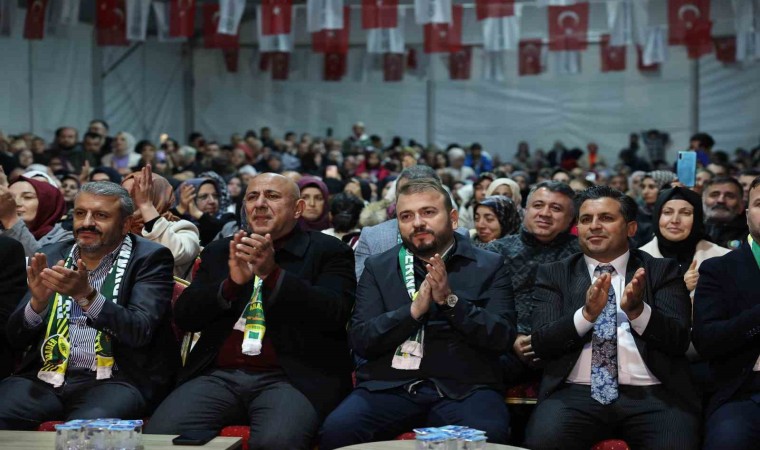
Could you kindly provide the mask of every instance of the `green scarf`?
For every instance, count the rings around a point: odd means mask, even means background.
[[[263,280],[256,276],[254,282],[254,288],[249,302],[246,306],[241,316],[235,324],[234,329],[244,332],[244,336],[242,344],[242,353],[249,356],[260,355],[262,347],[262,342],[266,329],[265,320],[262,302],[262,288]]]
[[[56,387],[60,387],[64,381],[70,354],[69,325],[73,299],[69,296],[56,292],[52,297],[47,330],[41,349],[43,364],[38,373],[38,378]],[[126,268],[131,256],[132,246],[131,239],[127,238],[123,242],[116,261],[112,265],[100,291],[107,301],[117,303],[118,297]],[[98,380],[111,378],[114,361],[111,336],[98,330],[95,341],[96,365],[96,376]],[[74,246],[63,265],[70,269],[73,264],[73,258]]]
[[[392,368],[403,370],[418,370],[423,356],[424,338],[425,327],[422,324],[419,329],[396,349],[392,361]],[[407,291],[413,303],[416,299],[418,292],[415,281],[414,272],[414,255],[407,251],[404,245],[401,245],[398,258]]]
[[[748,242],[758,267],[760,267],[760,245],[754,241],[751,235],[748,235]]]

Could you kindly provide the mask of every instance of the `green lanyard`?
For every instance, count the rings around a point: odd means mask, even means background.
[[[757,244],[753,239],[751,235],[749,235],[748,238],[748,242],[756,262],[759,268],[760,268],[760,245]]]

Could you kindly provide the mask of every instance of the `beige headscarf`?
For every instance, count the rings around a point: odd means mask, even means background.
[[[152,172],[153,189],[152,196],[152,202],[160,216],[171,222],[175,222],[181,219],[169,211],[175,201],[173,189],[170,183],[164,177]],[[141,234],[144,224],[142,217],[133,221],[131,232],[137,234]],[[122,186],[128,179],[134,179],[136,184],[138,180],[138,176],[141,176],[140,172],[133,172],[126,176],[122,181]]]
[[[509,178],[498,178],[492,182],[489,186],[486,191],[486,197],[494,195],[494,191],[501,185],[505,185],[509,186],[512,192],[511,197],[512,200],[519,210],[521,209],[520,205],[522,205],[522,198],[519,185],[513,180]]]

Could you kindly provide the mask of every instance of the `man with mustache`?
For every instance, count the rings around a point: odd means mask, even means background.
[[[707,182],[703,192],[703,204],[705,215],[705,228],[713,243],[726,248],[735,249],[739,247],[748,234],[747,220],[744,212],[743,187],[736,179],[729,177],[720,177]]]
[[[525,446],[532,449],[588,449],[601,440],[613,438],[624,439],[631,448],[662,449],[695,449],[699,443],[699,402],[691,383],[685,353],[688,348],[691,319],[691,305],[689,295],[675,260],[652,257],[644,252],[630,248],[629,239],[635,235],[637,205],[633,199],[607,186],[595,186],[577,194],[578,236],[582,252],[557,262],[539,266],[533,296],[535,304],[531,342],[535,355],[546,363],[539,393],[539,403],[527,427]]]
[[[75,198],[73,213],[74,239],[46,246],[33,256],[27,269],[28,289],[26,295],[10,318],[6,329],[9,344],[19,349],[31,346],[15,375],[0,382],[0,429],[34,429],[43,421],[114,417],[136,419],[149,415],[153,408],[168,392],[180,363],[178,346],[170,325],[173,257],[167,248],[129,233],[134,205],[126,190],[110,181],[85,183]]]
[[[244,205],[250,233],[240,231],[232,237],[211,242],[200,255],[201,263],[192,283],[179,298],[174,308],[176,324],[185,331],[202,332],[180,375],[180,385],[156,411],[146,429],[148,433],[177,434],[194,430],[219,430],[227,425],[250,424],[249,449],[310,449],[319,424],[350,390],[352,366],[348,348],[346,325],[353,305],[356,286],[352,249],[339,240],[319,232],[302,231],[297,225],[305,206],[296,183],[281,175],[264,172],[252,178],[245,193]]]
[[[469,240],[455,232],[458,216],[445,189],[434,179],[409,180],[401,187],[397,199],[399,243],[384,253],[368,258],[357,289],[356,304],[350,326],[351,346],[356,355],[367,360],[357,368],[357,388],[326,420],[321,432],[319,449],[332,449],[365,442],[386,440],[417,427],[451,425],[463,425],[485,431],[490,442],[505,443],[508,437],[509,415],[504,402],[504,392],[498,356],[510,349],[515,336],[515,312],[511,288],[501,256],[472,246]]]

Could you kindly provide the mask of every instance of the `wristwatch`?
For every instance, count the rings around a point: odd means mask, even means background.
[[[88,306],[94,301],[98,294],[98,292],[96,289],[92,288],[91,292],[86,296],[84,298],[76,299],[75,300],[80,307],[86,307]]]
[[[457,304],[458,300],[458,296],[452,293],[446,297],[445,301],[448,307],[452,308]]]

